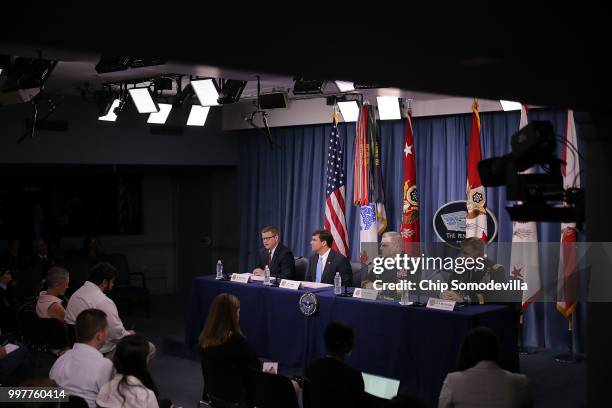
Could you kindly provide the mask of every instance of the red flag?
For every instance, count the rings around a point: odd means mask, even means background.
[[[403,205],[401,231],[404,247],[407,253],[414,252],[410,244],[419,242],[419,227],[418,204],[418,192],[416,182],[416,177],[415,154],[413,140],[413,132],[411,111],[409,109],[406,116],[405,129],[404,163],[403,198]]]
[[[369,114],[369,105],[364,104],[361,109],[357,124],[355,144],[354,191],[354,198],[353,200],[356,205],[369,205],[369,159],[367,139],[368,118]]]
[[[576,254],[577,228],[575,223],[561,223],[561,242],[557,289],[558,300],[557,301],[557,308],[567,319],[571,319],[572,313],[576,305],[575,300],[577,295]],[[580,188],[580,172],[578,154],[570,148],[568,148],[568,144],[576,149],[578,145],[575,124],[573,116],[573,111],[568,111],[567,124],[565,138],[565,143],[563,147],[563,159],[565,163],[562,167],[563,181],[563,185],[564,189],[575,188]]]
[[[475,100],[472,106],[472,120],[468,159],[467,184],[467,205],[466,228],[466,238],[471,237],[477,237],[481,239],[486,243],[488,241],[487,236],[486,197],[484,188],[481,182],[478,170],[477,165],[481,158],[480,129],[480,120],[478,110],[478,104]]]

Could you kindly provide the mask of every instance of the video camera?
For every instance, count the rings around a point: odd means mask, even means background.
[[[555,156],[556,150],[556,136],[551,123],[547,121],[533,121],[513,135],[511,139],[512,152],[504,156],[483,160],[478,163],[478,168],[481,180],[484,186],[506,186],[506,198],[510,201],[516,201],[515,205],[506,207],[512,221],[584,222],[584,197],[582,189],[572,189],[564,190],[561,169],[564,162]],[[527,170],[535,166],[545,169],[543,173],[535,173]]]

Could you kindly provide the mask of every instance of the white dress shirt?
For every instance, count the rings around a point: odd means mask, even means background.
[[[133,376],[127,376],[127,382],[128,386],[121,384],[121,390],[123,397],[118,391],[119,383],[123,376],[122,374],[115,374],[111,381],[103,386],[100,391],[96,400],[97,405],[104,408],[139,408],[143,407],[150,408],[159,408],[156,396],[153,391],[145,387],[139,379]]]
[[[108,326],[108,336],[107,341],[100,351],[106,353],[113,350],[120,339],[130,334],[124,327],[122,322],[119,317],[117,308],[114,302],[104,294],[100,288],[90,281],[86,281],[70,298],[66,310],[65,319],[66,323],[74,325],[77,317],[83,310],[92,308],[101,310],[106,313]]]
[[[323,268],[324,270],[326,263],[326,262],[331,250],[331,248],[329,248],[323,255],[319,255],[320,258],[322,258]]]
[[[269,259],[272,260],[276,249],[277,249],[278,245],[278,243],[274,248],[269,251]]]
[[[502,369],[494,361],[481,361],[473,367],[460,372],[449,373],[444,381],[439,398],[439,408],[460,408],[464,407],[477,408],[520,408],[533,406],[529,395],[526,375],[511,373]]]
[[[101,388],[112,379],[113,365],[111,361],[103,356],[100,352],[90,345],[82,343],[75,343],[72,349],[67,351],[56,360],[50,371],[49,378],[57,383],[59,387],[65,389],[68,395],[74,395],[83,398],[88,404],[90,408],[96,408],[95,401]]]

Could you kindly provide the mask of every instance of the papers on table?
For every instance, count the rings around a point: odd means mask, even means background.
[[[302,286],[303,288],[314,289],[319,289],[332,286],[334,285],[324,283],[312,282],[302,282]]]
[[[259,276],[252,274],[250,274],[251,278],[251,281],[263,282],[264,280],[264,276]],[[271,277],[270,276],[270,281],[273,281],[277,278]],[[247,274],[249,274],[248,272]]]
[[[9,343],[3,346],[7,354],[9,354],[18,349],[20,347],[16,345],[11,343]]]

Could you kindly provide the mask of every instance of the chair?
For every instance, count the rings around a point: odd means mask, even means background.
[[[296,280],[305,280],[308,267],[309,263],[307,258],[301,257],[296,257],[294,258],[295,266],[295,272],[298,279]]]
[[[257,408],[298,408],[299,406],[296,394],[292,383],[290,379],[280,375],[272,374],[261,371],[251,370],[253,390],[251,390],[252,394],[252,401]]]
[[[129,267],[127,257],[123,254],[115,253],[106,255],[107,261],[117,269],[118,276],[117,277],[115,287],[112,292],[113,297],[117,303],[127,305],[127,312],[130,313],[131,309],[134,304],[144,304],[147,319],[150,317],[150,294],[146,284],[146,280],[144,274],[140,272],[129,272]],[[139,278],[139,285],[132,285],[133,278]]]
[[[68,333],[62,322],[52,318],[44,319],[37,316],[36,311],[28,307],[24,307],[19,312],[19,321],[22,334],[25,343],[34,350],[42,351],[59,350],[69,347],[69,343]]]
[[[350,262],[353,276],[352,282],[352,286],[357,288],[361,288],[362,276],[362,264],[358,262]]]

